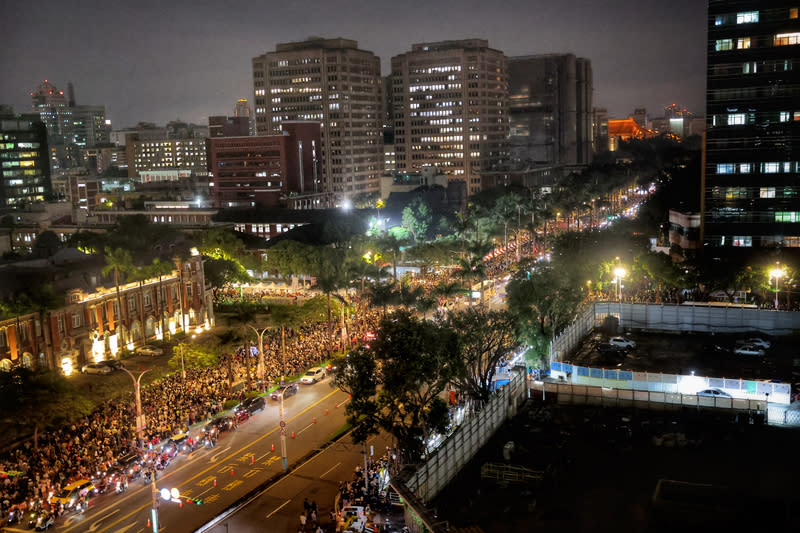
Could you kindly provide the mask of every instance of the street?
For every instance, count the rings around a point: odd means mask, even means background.
[[[181,495],[204,500],[201,506],[186,501],[182,504],[158,500],[159,531],[183,532],[196,530],[257,486],[282,471],[278,402],[268,400],[266,408],[243,423],[235,430],[220,438],[215,449],[199,448],[187,456],[179,455],[156,479],[157,489],[178,487]],[[285,401],[287,456],[289,466],[320,446],[345,423],[344,406],[348,399],[346,394],[330,387],[333,381],[329,378],[315,385],[301,386],[299,394]],[[106,531],[143,533],[152,529],[148,527],[152,506],[151,487],[140,479],[133,481],[125,494],[107,493],[92,499],[88,511],[78,515],[70,514],[57,527],[66,532],[102,532]],[[335,469],[327,473],[332,482],[348,478],[351,471]],[[323,508],[330,507],[332,500],[319,500]],[[192,430],[193,437],[203,426],[198,426]],[[276,520],[282,520],[283,515],[276,513]],[[7,531],[24,531],[9,527]]]

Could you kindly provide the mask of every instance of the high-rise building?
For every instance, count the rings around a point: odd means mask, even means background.
[[[206,140],[210,191],[216,207],[239,207],[276,206],[289,195],[312,196],[318,192],[320,136],[321,129],[319,122],[301,122],[283,121],[284,132],[280,135],[272,135],[229,137],[213,137]]]
[[[200,176],[207,176],[207,164],[205,144],[205,140],[195,138],[173,139],[156,139],[140,140],[136,134],[127,134],[126,139],[126,160],[128,164],[128,176],[139,180],[144,183],[155,181],[173,181],[193,175]]]
[[[253,58],[253,69],[256,124],[258,135],[280,134],[285,121],[321,121],[323,192],[331,192],[343,197],[377,196],[383,167],[382,118],[380,114],[381,87],[380,80],[380,60],[371,52],[359,49],[356,41],[339,38],[333,39],[311,38],[302,42],[278,44],[275,51]]]
[[[593,155],[593,75],[590,61],[571,54],[546,54],[540,55],[513,57],[509,59],[509,93],[510,141],[512,165],[518,167],[530,167],[542,165],[570,165],[590,163]]]
[[[243,98],[239,98],[234,107],[234,117],[247,117],[248,127],[248,135],[252,136],[256,135],[255,122],[255,118],[251,108],[247,99]]]
[[[81,165],[80,153],[81,149],[94,147],[98,145],[108,143],[110,139],[111,123],[106,117],[105,106],[75,105],[74,86],[69,82],[69,99],[47,79],[30,93],[33,111],[38,113],[47,130],[51,170],[56,171]]]
[[[51,191],[50,172],[46,128],[37,114],[15,116],[8,114],[0,116],[0,160],[2,164],[0,168],[0,207],[13,207],[44,200],[49,196]]]
[[[800,23],[798,2],[782,0],[742,0],[732,1],[708,0],[707,123],[705,162],[701,191],[702,201],[703,241],[707,247],[800,247],[800,106]]]
[[[506,58],[503,52],[489,47],[488,41],[481,39],[460,40],[413,44],[410,51],[392,58],[391,87],[396,169],[400,172],[417,170],[425,166],[435,166],[452,178],[466,181],[469,195],[481,190],[481,172],[495,169],[505,163],[508,128],[507,104],[508,94]]]

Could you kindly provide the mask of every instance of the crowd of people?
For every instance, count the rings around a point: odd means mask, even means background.
[[[140,447],[131,424],[136,415],[133,393],[100,404],[92,414],[65,427],[43,433],[0,456],[0,519],[6,519],[10,510],[48,509],[50,496],[60,492],[66,484],[79,479],[98,479],[115,466],[119,457]],[[185,380],[176,372],[141,389],[142,408],[147,424],[143,437],[145,449],[158,449],[163,441],[199,422],[207,420],[219,413],[230,399],[242,399],[245,390],[254,388],[258,360],[257,351],[241,348],[217,368],[187,369]],[[285,354],[281,354],[281,340],[279,331],[265,340],[266,378],[273,383],[280,381],[285,361],[285,375],[296,374],[323,361],[337,345],[339,337],[337,332],[329,339],[326,323],[320,323],[287,330],[285,337]],[[365,333],[376,326],[379,312],[363,312],[351,322],[349,338],[355,342],[364,339]],[[235,393],[234,385],[249,375],[253,381]],[[64,509],[53,505],[51,510],[56,516]]]

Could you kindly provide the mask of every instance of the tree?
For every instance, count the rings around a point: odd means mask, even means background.
[[[420,241],[425,239],[429,231],[433,225],[433,215],[431,209],[425,201],[418,197],[411,201],[409,205],[403,208],[401,226],[410,232],[414,241]]]
[[[459,348],[464,371],[455,378],[458,388],[481,406],[488,400],[492,392],[492,383],[498,364],[516,349],[518,345],[514,338],[513,320],[506,311],[489,311],[482,309],[469,308],[463,311],[454,312],[449,315],[447,323],[457,334],[459,342]]]
[[[357,442],[363,442],[366,438],[382,429],[393,435],[413,462],[424,455],[425,445],[434,433],[444,433],[449,422],[446,403],[440,396],[448,384],[461,371],[456,332],[449,328],[416,318],[407,312],[401,311],[393,314],[391,319],[383,319],[376,340],[367,348],[357,350],[335,362],[339,370],[334,381],[340,389],[352,395],[352,400],[346,407],[349,422],[361,424],[354,435]]]
[[[106,276],[112,272],[116,292],[117,308],[117,312],[120,316],[115,316],[115,329],[118,329],[120,324],[124,324],[128,327],[127,311],[122,306],[119,279],[120,274],[127,274],[133,272],[133,264],[130,252],[119,248],[113,249],[105,247],[105,256],[106,264],[102,270],[103,275]],[[128,340],[122,337],[120,341],[123,345]]]

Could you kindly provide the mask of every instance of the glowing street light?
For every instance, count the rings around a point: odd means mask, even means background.
[[[776,311],[778,308],[779,281],[781,278],[786,276],[786,272],[778,266],[780,263],[776,263],[776,268],[771,269],[769,273],[770,279],[771,281],[774,277],[775,283],[775,301],[774,303]]]
[[[625,277],[627,273],[625,269],[621,267],[618,267],[614,269],[615,280],[617,284],[617,297],[618,301],[621,301],[621,280]]]

